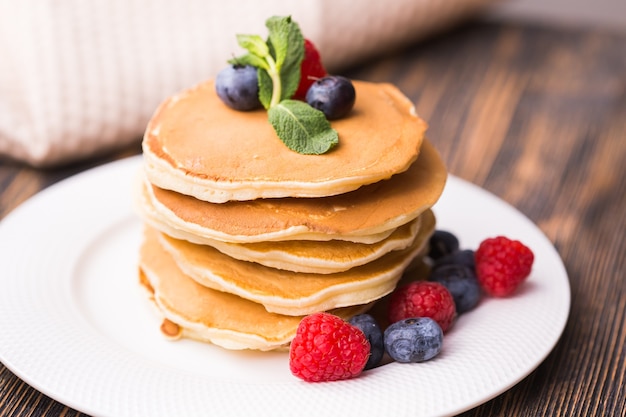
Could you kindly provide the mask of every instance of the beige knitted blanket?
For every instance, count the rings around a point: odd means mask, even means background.
[[[243,52],[236,42],[235,33],[266,35],[265,18],[274,15],[291,15],[300,25],[305,36],[315,42],[322,54],[324,63],[331,72],[366,58],[413,41],[457,21],[490,0],[299,0],[226,0],[0,0],[0,155],[38,166],[52,166],[77,160],[127,145],[139,139],[151,114],[162,100],[175,92],[213,76],[226,65],[226,60]]]

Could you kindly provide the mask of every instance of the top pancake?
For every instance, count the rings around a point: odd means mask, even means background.
[[[220,203],[232,200],[251,200],[259,198],[302,197],[320,197],[341,194],[390,177],[405,170],[417,159],[427,126],[416,114],[413,104],[393,85],[354,81],[356,92],[355,106],[347,117],[332,122],[332,126],[339,133],[339,145],[324,155],[302,155],[290,150],[280,140],[270,124],[266,110],[243,112],[230,109],[216,95],[213,81],[208,81],[168,99],[156,111],[146,129],[143,144],[145,168],[149,181],[159,187],[195,197],[208,202]]]

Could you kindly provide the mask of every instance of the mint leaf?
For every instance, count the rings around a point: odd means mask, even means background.
[[[240,46],[247,50],[252,54],[257,56],[260,58],[265,58],[269,53],[269,48],[266,42],[260,36],[256,35],[237,35],[237,39]]]
[[[267,63],[264,59],[260,58],[256,55],[250,53],[228,60],[228,63],[235,65],[241,65],[243,66],[248,65],[265,70],[267,69]]]
[[[259,94],[259,99],[261,103],[265,109],[269,109],[272,100],[273,84],[272,79],[266,70],[260,68],[257,72],[258,76]]]
[[[268,43],[272,51],[272,56],[274,57],[277,67],[281,67],[286,58],[289,47],[288,43],[289,39],[289,33],[293,24],[290,16],[285,17],[273,16],[266,20],[266,26],[269,31]]]
[[[336,131],[330,127],[330,124],[322,112],[301,101],[295,100],[283,100],[278,104],[271,107],[268,111],[269,122],[271,123],[278,136],[288,148],[301,154],[323,154],[333,147],[338,143],[338,135]]]
[[[273,82],[278,82],[278,78],[281,85],[279,97],[273,99],[274,105],[284,99],[288,99],[296,92],[300,79],[300,69],[301,63],[304,58],[304,38],[298,24],[292,20],[290,16],[286,17],[274,16],[266,20],[266,25],[269,31],[268,45],[270,49],[270,53],[274,59],[278,77],[271,74]]]
[[[233,64],[250,65],[265,71],[259,71],[259,94],[262,105],[267,109],[283,100],[292,97],[298,87],[300,79],[300,69],[301,63],[304,58],[304,38],[297,23],[293,21],[290,16],[286,17],[274,16],[266,20],[266,25],[269,31],[268,41],[264,41],[259,35],[237,35],[238,44],[250,53],[228,61]]]

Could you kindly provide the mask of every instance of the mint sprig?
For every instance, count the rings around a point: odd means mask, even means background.
[[[330,125],[323,113],[304,102],[290,99],[297,89],[300,81],[300,68],[304,55],[304,38],[297,23],[289,17],[273,16],[265,22],[270,34],[266,42],[259,35],[237,35],[238,44],[249,52],[228,62],[233,64],[250,65],[257,68],[259,88],[259,99],[268,112],[268,118],[279,138],[289,149],[302,154],[321,154],[327,152],[338,143],[338,134]]]
[[[336,131],[330,127],[330,124],[323,113],[313,108],[306,103],[298,100],[293,100],[287,99],[282,101],[268,110],[269,121],[274,127],[277,132],[282,132],[285,136],[290,138],[287,146],[291,149],[302,154],[323,154],[333,147],[338,143],[338,137]]]

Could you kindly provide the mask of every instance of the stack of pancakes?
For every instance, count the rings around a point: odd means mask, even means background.
[[[136,201],[146,228],[140,254],[140,278],[163,319],[162,331],[171,338],[188,337],[210,342],[231,349],[269,350],[288,346],[303,315],[326,310],[346,318],[371,308],[372,303],[393,291],[404,271],[423,257],[436,222],[430,207],[438,200],[446,179],[446,170],[436,151],[424,136],[427,124],[416,115],[412,103],[392,85],[354,82],[357,95],[355,106],[347,117],[331,122],[339,135],[339,145],[324,155],[301,155],[290,150],[280,141],[267,119],[266,111],[240,112],[226,107],[217,96],[211,80],[163,102],[148,125],[143,142],[144,163]]]

